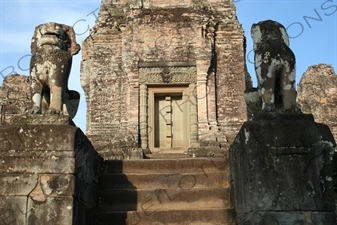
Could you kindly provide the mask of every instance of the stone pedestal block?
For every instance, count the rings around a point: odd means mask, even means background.
[[[334,138],[326,125],[315,123],[311,115],[296,114],[296,115],[262,116],[258,119],[247,122],[243,125],[230,150],[230,162],[232,186],[233,192],[232,196],[237,214],[237,221],[238,225],[263,224],[277,224],[281,225],[304,224],[336,224],[334,210],[335,210],[332,174],[332,160],[335,144]]]
[[[81,130],[75,126],[68,116],[50,115],[28,115],[11,117],[11,125],[1,125],[0,130],[0,180],[1,184],[0,197],[0,224],[9,225],[69,224],[80,225],[92,224],[90,213],[95,205],[94,201],[98,180],[103,163],[103,159],[99,156]]]

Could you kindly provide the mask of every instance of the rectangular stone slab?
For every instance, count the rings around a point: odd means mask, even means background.
[[[28,208],[29,210],[27,216],[27,225],[35,225],[58,224],[72,224],[73,212],[73,197],[49,197],[43,202],[34,201],[30,197],[28,200]]]
[[[316,123],[305,117],[301,119],[284,116],[280,118],[249,121],[243,125],[230,150],[230,162],[233,197],[238,217],[238,225],[258,224],[264,217],[259,214],[271,216],[274,212],[291,211],[296,212],[292,218],[303,217],[301,211],[318,211],[328,213],[333,213],[335,209],[331,164],[335,143],[330,131],[326,125]],[[277,221],[281,224],[294,224],[281,222],[288,214],[277,214],[281,216]]]
[[[13,224],[22,225],[26,225],[26,221],[27,209],[26,210],[27,204],[27,196],[0,196],[0,224],[3,225],[9,225]]]
[[[38,152],[27,151],[22,154],[12,155],[4,155],[0,156],[0,173],[74,173],[75,167],[75,160],[73,151],[69,151],[47,152],[39,151],[40,154],[35,154]]]
[[[20,151],[24,150],[45,151],[74,150],[75,140],[75,133],[78,128],[72,126],[66,125],[24,125],[4,125],[0,127],[0,151],[7,151],[11,150]]]
[[[34,189],[37,184],[39,176],[36,174],[31,173],[29,174],[0,174],[0,180],[1,186],[0,191],[0,195],[7,196],[26,196]]]

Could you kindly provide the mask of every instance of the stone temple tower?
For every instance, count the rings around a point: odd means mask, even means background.
[[[105,156],[115,151],[130,148],[140,148],[157,152],[179,152],[189,150],[200,155],[208,155],[211,149],[213,154],[228,152],[228,145],[234,138],[242,124],[248,118],[244,98],[246,70],[243,29],[237,19],[233,2],[228,0],[103,0],[98,17],[89,37],[83,43],[83,58],[81,66],[81,82],[86,95],[87,109],[87,134],[97,150]]]

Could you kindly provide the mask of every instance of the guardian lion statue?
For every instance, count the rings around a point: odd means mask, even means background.
[[[296,65],[295,55],[289,47],[289,38],[283,25],[275,21],[267,20],[252,25],[251,32],[251,36],[253,40],[254,50],[254,61],[256,74],[258,82],[258,87],[262,100],[262,111],[266,112],[279,112],[292,111],[292,109],[297,109],[296,104],[295,73],[295,63]]]
[[[25,113],[38,114],[44,113],[55,114],[60,114],[69,115],[72,119],[76,114],[80,96],[78,92],[68,90],[68,79],[70,74],[72,62],[72,56],[77,54],[80,50],[80,45],[76,43],[74,29],[67,25],[50,22],[51,23],[42,24],[36,27],[31,43],[31,51],[32,55],[30,63],[30,75],[32,79],[31,85],[32,107]]]

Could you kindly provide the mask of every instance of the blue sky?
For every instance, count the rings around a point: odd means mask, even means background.
[[[249,72],[256,87],[255,74],[253,63],[252,43],[250,35],[250,28],[252,24],[264,20],[270,19],[275,20],[283,24],[287,29],[290,39],[290,45],[296,56],[297,62],[296,69],[297,84],[302,76],[309,66],[321,63],[331,64],[336,70],[337,64],[337,0],[295,0],[291,1],[279,0],[234,0],[237,10],[237,17],[243,26],[247,40],[247,63]],[[77,34],[77,42],[82,43],[89,33],[88,28],[93,26],[100,4],[100,0],[89,0],[55,1],[47,0],[43,1],[21,0],[0,0],[0,83],[2,83],[3,78],[9,74],[15,72],[20,74],[29,75],[30,43],[35,27],[42,23],[51,22],[56,22],[74,26],[75,31]],[[81,87],[79,78],[81,53],[74,57],[71,76],[69,82],[69,89],[76,90],[81,93],[81,101],[78,113],[74,120],[77,125],[85,132],[85,97]]]

